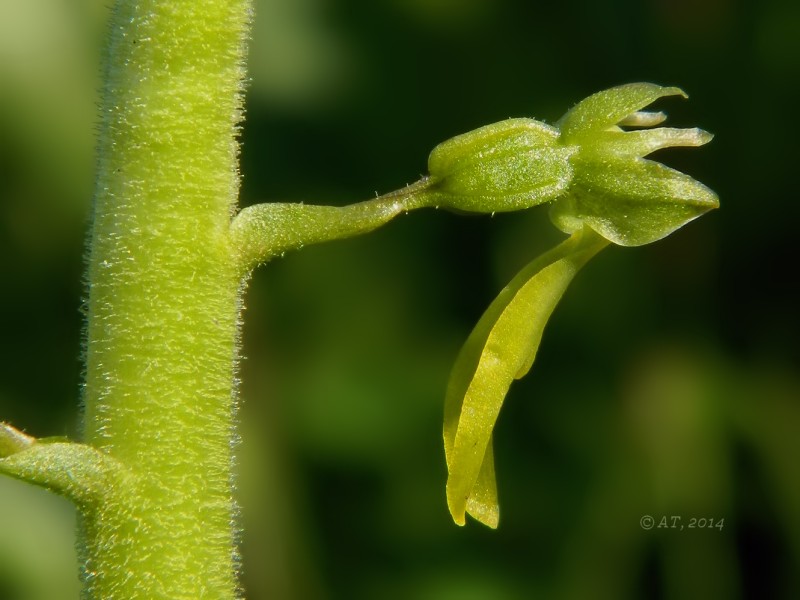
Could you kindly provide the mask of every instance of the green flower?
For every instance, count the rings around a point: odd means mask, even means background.
[[[610,89],[590,96],[565,114],[558,123],[561,145],[578,148],[569,158],[573,168],[573,176],[566,193],[554,202],[550,214],[555,225],[567,233],[577,231],[585,224],[613,243],[624,246],[644,245],[662,238],[706,212],[719,206],[718,196],[710,189],[687,175],[643,157],[659,149],[669,147],[697,147],[709,142],[714,136],[700,129],[650,128],[663,122],[666,116],[659,112],[640,112],[642,108],[664,96],[685,95],[679,88],[637,83]],[[624,132],[622,125],[647,128]]]
[[[718,198],[712,190],[684,174],[643,157],[659,149],[678,146],[700,146],[711,140],[712,135],[699,129],[651,128],[665,121],[664,113],[640,110],[661,97],[685,94],[678,88],[645,83],[636,83],[616,87],[590,96],[568,111],[554,127],[529,118],[510,119],[455,137],[437,146],[429,157],[429,182],[427,193],[433,194],[440,206],[458,211],[489,212],[517,210],[552,201],[551,218],[556,226],[568,233],[576,232],[585,224],[610,241],[622,246],[636,246],[658,240],[709,210],[718,207]],[[643,128],[631,131],[622,130],[624,126]]]
[[[700,129],[652,128],[665,120],[665,114],[640,110],[663,96],[686,95],[678,88],[639,83],[614,88],[590,96],[565,114],[555,128],[531,119],[512,119],[459,136],[436,147],[429,158],[430,177],[426,190],[441,206],[456,210],[488,212],[520,209],[552,201],[550,216],[555,225],[571,235],[565,242],[531,262],[501,292],[482,317],[459,353],[449,381],[445,403],[444,440],[448,470],[447,503],[455,522],[463,526],[466,514],[491,527],[497,527],[499,516],[492,447],[493,427],[512,381],[526,375],[534,360],[547,320],[578,270],[609,243],[632,247],[658,240],[719,204],[715,192],[686,175],[644,157],[658,149],[674,146],[701,146],[713,137]]]

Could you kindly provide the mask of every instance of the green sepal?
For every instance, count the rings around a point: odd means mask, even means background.
[[[650,83],[632,83],[611,88],[594,94],[579,102],[560,119],[557,124],[561,132],[561,143],[566,144],[582,143],[583,138],[636,117],[645,118],[638,111],[661,97],[677,95],[688,97],[679,87],[664,87]],[[656,113],[649,113],[649,124],[657,124],[662,117]]]
[[[547,321],[566,288],[580,267],[608,243],[588,228],[574,234],[560,245],[531,262],[505,287],[484,314],[462,348],[451,374],[446,395],[443,433],[448,470],[447,495],[448,506],[455,522],[460,525],[465,524],[465,512],[492,528],[497,526],[499,515],[491,442],[492,431],[504,399],[512,381],[525,375],[532,365]]]
[[[97,509],[104,505],[109,496],[122,494],[131,480],[131,474],[122,464],[99,450],[85,444],[45,440],[38,441],[30,438],[31,442],[13,452],[7,453],[0,458],[0,473],[40,486],[69,499],[80,509],[85,512]]]
[[[550,209],[550,217],[553,223],[564,232],[571,233],[586,225],[611,242],[623,246],[639,246],[661,239],[706,212],[719,206],[718,197],[712,190],[687,175],[658,163],[645,159],[623,159],[606,157],[603,161],[581,161],[580,167],[576,167],[576,176],[568,194],[553,203]]]

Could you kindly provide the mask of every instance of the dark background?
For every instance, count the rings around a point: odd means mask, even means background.
[[[261,0],[257,5],[242,159],[244,205],[269,199],[344,204],[396,189],[424,174],[429,149],[448,137],[507,117],[530,116],[553,123],[571,104],[598,90],[635,80],[682,86],[692,99],[661,101],[674,126],[701,126],[717,135],[709,147],[662,152],[657,158],[690,174],[719,192],[722,207],[651,247],[606,250],[582,271],[556,311],[530,375],[513,386],[495,433],[502,524],[495,532],[471,521],[463,530],[452,524],[445,505],[441,419],[444,385],[459,346],[495,294],[525,262],[560,239],[543,208],[491,218],[423,211],[404,216],[368,237],[310,248],[275,261],[256,274],[248,292],[245,318],[240,492],[245,526],[243,561],[248,598],[494,600],[525,598],[800,598],[800,367],[797,268],[797,105],[800,82],[800,4],[789,0],[528,1],[518,0]],[[83,241],[92,190],[94,102],[106,9],[94,0],[0,1],[0,417],[39,437],[77,432]],[[64,501],[4,479],[0,483],[0,599],[76,598],[71,512]],[[678,528],[641,528],[643,515],[680,518]],[[691,518],[712,519],[719,528],[689,530]]]

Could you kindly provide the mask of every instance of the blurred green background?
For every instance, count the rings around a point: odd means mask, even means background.
[[[242,153],[243,204],[272,199],[344,204],[398,188],[424,174],[429,149],[448,137],[506,117],[530,116],[553,122],[578,99],[611,85],[640,80],[684,87],[692,100],[663,102],[673,126],[701,126],[717,135],[705,149],[663,152],[659,157],[717,190],[723,207],[651,247],[606,250],[579,275],[548,327],[533,373],[513,386],[495,434],[501,509],[500,530],[452,525],[444,500],[445,467],[440,433],[443,389],[457,350],[489,301],[522,264],[560,239],[542,208],[511,215],[460,217],[438,211],[413,212],[366,238],[314,247],[275,261],[256,275],[248,291],[244,343],[241,463],[244,581],[249,599],[390,599],[451,600],[686,598],[800,598],[800,287],[797,282],[797,102],[800,97],[800,4],[792,0],[563,0],[258,0]],[[96,0],[0,0],[0,417],[37,436],[77,435],[83,240],[92,191],[95,101],[107,3]],[[71,508],[46,493],[3,478],[0,482],[0,600],[55,600],[77,598]],[[681,518],[684,528],[640,527],[644,515]],[[721,529],[688,529],[692,517],[725,521]]]

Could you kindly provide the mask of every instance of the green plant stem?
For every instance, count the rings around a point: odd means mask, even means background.
[[[5,424],[0,427],[0,471],[67,496],[79,506],[84,597],[104,599],[230,600],[238,596],[233,456],[241,295],[250,270],[259,263],[295,247],[369,232],[402,212],[435,202],[426,192],[427,180],[373,200],[341,208],[306,205],[265,204],[248,208],[234,218],[239,184],[237,133],[242,111],[243,60],[251,13],[250,0],[120,0],[114,8],[105,73],[92,230],[89,241],[83,444],[38,441]]]
[[[133,471],[136,485],[84,516],[83,541],[87,595],[96,598],[228,599],[236,597],[235,508],[232,491],[232,447],[234,438],[235,378],[241,282],[228,231],[239,188],[236,132],[241,118],[245,47],[251,14],[250,0],[126,0],[117,2],[112,19],[102,104],[98,171],[88,267],[88,318],[86,335],[85,442],[113,457]]]
[[[228,599],[237,596],[235,504],[233,499],[232,448],[235,442],[235,378],[242,283],[253,266],[291,248],[371,231],[401,212],[433,202],[424,192],[426,180],[389,195],[345,208],[300,205],[266,204],[248,208],[233,219],[238,190],[236,133],[241,114],[244,45],[250,16],[250,3],[242,0],[160,1],[119,2],[114,13],[103,104],[98,175],[88,269],[89,297],[86,347],[85,442],[126,467],[128,485],[109,487],[98,506],[84,512],[82,532],[87,593],[96,598]]]

